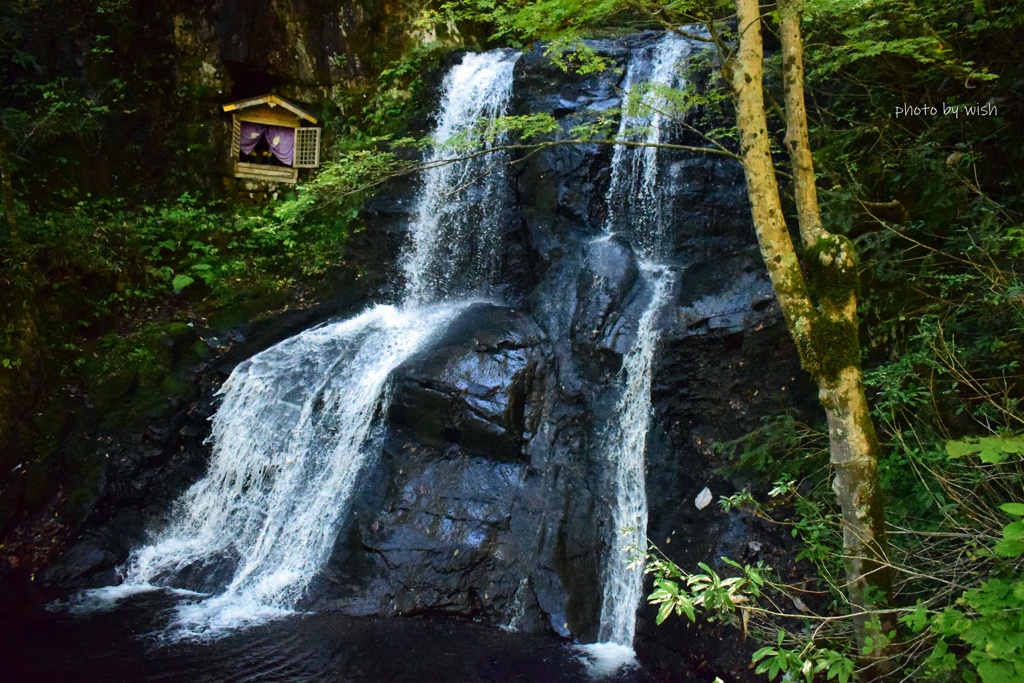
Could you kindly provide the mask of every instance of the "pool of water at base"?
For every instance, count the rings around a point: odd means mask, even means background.
[[[42,606],[53,597],[30,592],[0,598],[0,679],[8,683],[92,682],[115,683],[173,682],[204,683],[280,682],[387,683],[586,683],[594,680],[573,645],[556,637],[509,632],[489,626],[446,618],[353,617],[332,613],[297,615],[236,632],[211,642],[183,642],[161,645],[153,636],[165,623],[175,598],[158,592],[135,596],[107,613],[73,614],[46,611]],[[599,679],[616,683],[647,683],[652,679],[640,668]]]

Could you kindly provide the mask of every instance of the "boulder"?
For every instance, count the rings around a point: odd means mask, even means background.
[[[552,631],[568,636],[595,625],[597,616],[591,595],[596,577],[594,502],[583,446],[585,421],[579,411],[568,411],[557,403],[549,344],[538,326],[522,313],[487,303],[468,307],[439,339],[397,369],[386,437],[380,461],[367,472],[328,567],[310,593],[310,605],[358,614],[405,614],[444,613],[476,618],[526,631]]]
[[[489,304],[479,304],[470,307],[456,319],[442,337],[398,368],[390,410],[391,422],[408,428],[413,438],[425,445],[438,446],[447,443],[457,445],[468,453],[485,455],[492,458],[515,460],[522,458],[523,434],[530,431],[538,418],[538,374],[545,361],[544,335],[531,319],[517,311]]]

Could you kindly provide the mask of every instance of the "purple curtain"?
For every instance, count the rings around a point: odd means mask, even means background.
[[[239,147],[242,153],[247,154],[251,154],[260,140],[263,136],[267,126],[250,122],[242,122],[240,128],[240,134]]]
[[[294,157],[295,130],[291,128],[271,125],[267,127],[265,134],[267,140],[271,151],[277,159],[287,166],[292,166]]]

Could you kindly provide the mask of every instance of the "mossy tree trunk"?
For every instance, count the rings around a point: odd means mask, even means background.
[[[863,387],[857,321],[857,261],[852,243],[845,236],[829,234],[823,227],[818,206],[804,100],[800,0],[784,0],[779,3],[786,108],[786,145],[792,161],[795,195],[802,247],[800,259],[787,228],[772,160],[762,84],[763,58],[760,11],[757,0],[736,0],[740,37],[737,51],[725,67],[735,95],[742,156],[752,214],[759,245],[789,329],[797,347],[802,364],[816,382],[828,422],[831,460],[835,473],[833,486],[842,510],[848,593],[861,645],[871,636],[872,658],[879,674],[886,672],[889,650],[876,635],[878,627],[887,634],[895,625],[885,612],[875,622],[869,614],[885,608],[890,591],[883,507],[877,472],[878,445]]]

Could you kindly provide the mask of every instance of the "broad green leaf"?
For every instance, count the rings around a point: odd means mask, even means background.
[[[664,622],[666,618],[670,615],[673,609],[673,604],[670,602],[664,602],[659,609],[656,618],[656,624],[660,625]]]
[[[1017,540],[1004,540],[999,542],[993,547],[993,551],[998,555],[1005,557],[1016,557],[1024,555],[1024,542]]]
[[[688,599],[687,599],[685,595],[680,595],[679,600],[676,606],[676,610],[677,614],[684,613],[691,622],[695,622],[696,618],[694,603]]]
[[[1017,521],[1006,525],[1003,529],[1003,539],[1009,541],[1019,541],[1024,539],[1024,521]]]
[[[177,274],[172,281],[172,287],[175,293],[179,292],[193,283],[195,279],[189,275],[183,274]]]
[[[947,442],[946,451],[950,458],[958,458],[973,454],[977,454],[981,461],[987,464],[997,464],[1006,461],[1010,454],[1019,454],[1024,453],[1024,437],[1017,436],[1013,437],[987,436],[986,437],[965,439]]]
[[[907,614],[899,618],[899,621],[905,624],[916,633],[920,633],[928,624],[928,618],[925,606],[919,602],[913,613]]]
[[[661,578],[657,578],[654,583],[661,589],[672,595],[678,595],[680,591],[678,584],[676,582]]]
[[[957,441],[948,441],[946,445],[946,452],[950,458],[958,458],[975,453],[980,449],[977,443],[971,443],[966,440],[959,440]]]
[[[1020,503],[1006,503],[999,506],[1000,509],[1009,514],[1017,516],[1024,516],[1024,504]]]
[[[986,661],[977,664],[977,669],[983,683],[1010,683],[1015,680],[1020,680],[1015,677],[1013,665],[1007,662],[997,661]]]

